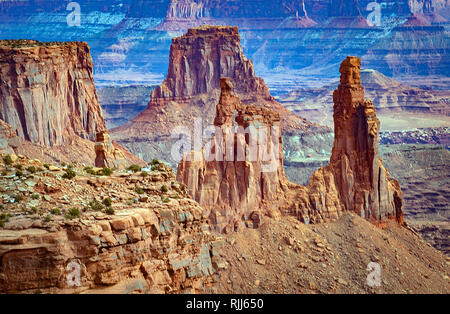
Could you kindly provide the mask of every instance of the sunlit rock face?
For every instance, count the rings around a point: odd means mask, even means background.
[[[0,72],[3,81],[0,88],[0,118],[10,125],[20,138],[36,144],[49,146],[65,145],[72,135],[87,139],[95,140],[96,133],[105,129],[105,124],[97,98],[93,78],[93,63],[89,51],[89,46],[85,43],[72,42],[68,43],[47,43],[43,44],[33,41],[0,41]]]
[[[268,152],[271,157],[270,161],[278,165],[273,169],[265,169],[268,163],[259,153],[257,159],[252,160],[252,137],[256,131],[240,136],[239,132],[233,133],[233,119],[234,113],[236,124],[244,129],[250,126],[264,126],[271,130],[280,125],[279,117],[275,112],[263,108],[259,109],[252,106],[243,106],[238,97],[232,93],[232,85],[227,77],[221,80],[221,95],[216,112],[215,125],[218,129],[210,147],[186,154],[178,166],[177,179],[185,183],[191,196],[210,212],[210,220],[221,232],[237,231],[243,224],[257,226],[265,215],[273,217],[281,213],[297,216],[300,221],[318,223],[337,219],[346,211],[354,212],[364,218],[377,224],[392,218],[403,223],[402,194],[398,181],[390,179],[388,171],[384,168],[378,151],[380,123],[376,116],[376,112],[372,102],[365,99],[360,76],[361,59],[354,57],[347,57],[340,66],[341,77],[340,84],[333,96],[334,106],[335,140],[329,165],[314,172],[307,186],[296,185],[287,181],[283,167],[283,155],[281,148],[281,137],[272,137],[270,141],[271,145],[257,147],[257,152]],[[239,160],[239,151],[242,146],[243,157]],[[217,139],[217,132],[222,135]]]

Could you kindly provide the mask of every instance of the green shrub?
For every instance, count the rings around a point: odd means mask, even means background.
[[[143,171],[140,173],[140,176],[144,178],[147,177],[148,177],[149,174],[147,172]]]
[[[52,217],[49,215],[48,214],[45,218],[45,221],[48,222],[52,221]]]
[[[39,194],[37,193],[33,193],[31,196],[32,199],[37,200],[41,198]]]
[[[159,165],[152,165],[151,170],[152,171],[158,171],[159,169]]]
[[[67,169],[66,169],[64,174],[63,177],[63,178],[68,179],[74,179],[72,178],[76,177],[76,172],[73,170],[69,168]]]
[[[110,215],[114,215],[115,213],[114,209],[111,207],[107,207],[105,211],[106,214]]]
[[[19,202],[23,201],[24,198],[22,194],[16,194],[12,197],[15,199],[15,202]]]
[[[139,165],[135,164],[131,165],[126,169],[135,173],[137,173],[139,171],[141,171],[141,167]]]
[[[30,166],[26,168],[27,171],[34,174],[34,172],[35,174],[37,170],[36,169],[34,166]]]
[[[81,213],[79,209],[75,207],[70,209],[69,209],[68,213],[64,216],[68,219],[70,219],[79,218],[81,215]]]
[[[150,164],[153,165],[159,165],[160,163],[160,161],[156,159],[153,159]]]
[[[144,190],[140,187],[136,187],[135,190],[136,193],[139,194],[143,194],[144,192]]]
[[[10,166],[13,164],[13,161],[10,155],[7,155],[3,157],[3,161],[5,165]]]
[[[105,167],[97,173],[100,175],[107,176],[111,176],[113,174],[113,170],[107,167]]]
[[[102,203],[107,207],[109,207],[112,205],[112,201],[111,198],[107,197],[108,198],[103,199]]]
[[[61,212],[59,208],[53,208],[53,210],[52,208],[50,212],[52,213],[50,214],[59,215],[61,214]]]
[[[97,211],[101,211],[104,207],[100,201],[99,203],[99,201],[95,199],[89,202],[89,206],[92,210]]]
[[[22,177],[24,175],[22,171],[21,170],[17,170],[15,174],[17,177]]]
[[[161,192],[166,193],[168,192],[168,189],[166,185],[162,185],[161,188]]]
[[[5,170],[3,170],[1,174],[3,176],[5,176],[9,173]]]
[[[50,166],[50,164],[45,163],[43,166],[48,170],[49,170]]]
[[[18,170],[23,170],[23,166],[21,164],[17,164],[13,166],[15,167],[14,168]]]

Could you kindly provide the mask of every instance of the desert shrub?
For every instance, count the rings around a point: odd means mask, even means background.
[[[100,175],[107,176],[111,176],[113,174],[113,170],[107,167],[105,167],[97,173]]]
[[[34,166],[30,166],[26,168],[27,171],[31,173],[36,173],[37,170],[36,169]]]
[[[114,209],[111,207],[107,207],[105,211],[106,214],[110,215],[114,215],[115,213]]]
[[[168,192],[168,189],[166,185],[162,185],[161,188],[161,192],[166,193]]]
[[[150,164],[153,165],[159,165],[160,163],[160,161],[156,159],[153,159]]]
[[[146,178],[144,177],[148,177],[149,174],[147,172],[143,171],[140,173],[140,176]]]
[[[135,173],[137,173],[139,171],[141,171],[141,167],[139,165],[135,164],[131,165],[126,169]]]
[[[23,201],[24,198],[23,195],[18,193],[19,194],[15,194],[13,197],[15,200],[15,202],[19,202]]]
[[[22,177],[24,175],[22,171],[21,170],[17,170],[15,174],[17,177]]]
[[[66,179],[74,179],[72,178],[76,177],[76,172],[72,169],[68,168],[67,170],[66,168],[64,175],[62,177]]]
[[[52,213],[50,214],[59,215],[61,214],[61,212],[59,208],[53,208],[53,210],[52,208],[50,212]]]
[[[7,155],[3,157],[3,161],[6,166],[11,166],[13,163],[13,161],[10,155]]]
[[[52,221],[52,217],[49,215],[48,214],[45,218],[45,221],[48,222]]]
[[[9,173],[5,170],[3,170],[1,174],[3,176],[5,176]]]
[[[43,166],[44,166],[44,169],[45,167],[48,171],[50,167],[50,164],[45,163]]]
[[[92,210],[97,211],[101,211],[104,207],[102,203],[95,199],[89,202],[89,206]]]
[[[71,219],[78,218],[81,216],[81,213],[79,209],[75,207],[70,209],[69,210],[65,216],[67,219]]]
[[[15,163],[14,168],[18,170],[23,170],[23,166],[20,164],[16,164]]]
[[[112,205],[112,201],[111,198],[107,197],[108,198],[103,199],[102,203],[107,207],[109,207]]]
[[[37,193],[33,193],[31,196],[32,199],[36,200],[40,199],[40,195]]]
[[[140,187],[137,186],[135,189],[135,192],[138,194],[143,194],[144,192],[144,190]]]

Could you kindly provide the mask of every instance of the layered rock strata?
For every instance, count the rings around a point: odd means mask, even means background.
[[[250,225],[261,223],[263,213],[274,217],[280,213],[296,215],[301,221],[316,223],[336,219],[345,211],[352,211],[369,220],[377,223],[391,218],[402,222],[402,193],[397,181],[389,179],[389,173],[383,166],[378,151],[378,138],[380,122],[376,117],[375,108],[371,101],[364,100],[364,92],[360,80],[360,58],[349,57],[341,64],[341,83],[334,93],[335,142],[329,165],[314,172],[307,186],[301,186],[288,182],[284,174],[282,150],[275,150],[281,146],[281,138],[272,138],[273,145],[267,145],[264,149],[271,157],[270,161],[278,164],[276,168],[264,171],[262,167],[267,161],[258,154],[256,160],[251,160],[251,151],[252,131],[242,139],[238,134],[229,141],[216,142],[209,151],[213,154],[222,146],[221,151],[226,152],[240,146],[244,146],[245,156],[244,160],[230,159],[210,159],[206,151],[187,154],[179,165],[177,178],[186,184],[193,198],[206,208],[211,210],[210,220],[222,231],[237,230],[243,221],[250,221]],[[225,78],[221,83],[222,93],[217,109],[215,125],[222,129],[232,124],[232,116],[236,111],[235,120],[239,126],[258,125],[258,129],[264,126],[270,129],[279,123],[278,116],[269,110],[259,111],[252,106],[243,106],[235,95],[231,95],[231,84]]]
[[[51,165],[45,173],[38,172],[31,177],[4,176],[0,177],[2,206],[0,218],[0,293],[206,293],[215,292],[213,275],[226,266],[219,254],[223,240],[207,232],[208,225],[203,209],[187,195],[183,186],[175,182],[175,176],[172,170],[159,163],[145,178],[139,174],[119,173],[106,178],[88,174],[81,168],[72,168],[77,174],[77,180],[60,179],[64,171],[58,167]],[[39,168],[44,166],[39,161],[19,157],[14,161],[25,169],[31,166]],[[21,203],[6,202],[11,191],[24,197]],[[101,210],[103,198],[113,200],[109,211]],[[126,200],[133,199],[137,194],[140,199],[131,204]],[[140,195],[134,192],[138,186],[141,190]],[[2,171],[11,171],[2,166]]]
[[[102,131],[97,134],[95,148],[96,157],[95,162],[95,167],[104,167],[122,169],[120,168],[125,168],[128,163],[122,150],[118,149],[110,138],[108,131]]]
[[[143,162],[118,145],[105,141],[102,149],[94,149],[94,143],[98,134],[104,134],[106,127],[101,108],[99,104],[93,77],[93,64],[89,46],[81,42],[41,42],[30,40],[1,40],[0,47],[0,119],[6,123],[19,142],[15,150],[18,153],[50,162],[79,162],[92,165],[98,154],[96,164],[113,165],[117,166],[126,163],[138,163]]]
[[[0,118],[10,125],[20,138],[39,145],[52,146],[63,145],[69,141],[70,136],[75,135],[87,139],[95,140],[97,132],[105,129],[105,124],[97,98],[93,77],[93,62],[87,44],[79,42],[57,43],[42,43],[35,41],[0,41],[0,70],[2,81],[0,92]]]

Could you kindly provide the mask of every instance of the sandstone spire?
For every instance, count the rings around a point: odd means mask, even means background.
[[[333,170],[340,197],[344,210],[352,210],[364,217],[370,219],[381,220],[387,217],[401,217],[401,193],[397,180],[389,180],[389,172],[383,167],[378,150],[380,122],[376,116],[376,111],[372,101],[364,100],[364,90],[361,85],[360,74],[361,60],[356,57],[347,57],[341,65],[340,71],[341,75],[339,88],[333,93],[334,105],[335,140],[330,165]]]
[[[329,165],[318,170],[314,173],[306,187],[288,182],[284,172],[281,136],[270,141],[271,145],[258,147],[258,159],[251,159],[251,135],[256,132],[248,132],[244,138],[232,133],[234,122],[244,130],[252,126],[267,126],[271,131],[281,126],[279,115],[270,110],[242,104],[237,96],[233,94],[231,81],[225,78],[221,79],[221,95],[216,111],[215,126],[221,131],[222,137],[213,137],[213,144],[210,149],[202,152],[193,152],[187,155],[178,167],[177,179],[187,185],[190,194],[206,209],[211,211],[210,218],[212,223],[224,231],[236,230],[245,221],[247,225],[260,224],[264,214],[272,216],[277,213],[293,215],[305,223],[317,223],[337,219],[345,211],[351,211],[375,223],[394,218],[401,223],[403,219],[402,206],[402,193],[397,181],[389,178],[389,173],[384,167],[378,152],[379,131],[380,123],[376,116],[376,111],[372,102],[364,99],[364,90],[361,85],[360,74],[361,60],[356,57],[348,57],[341,64],[341,82],[334,94],[335,141]],[[279,167],[264,172],[267,162],[260,158],[260,152],[269,152]],[[236,159],[239,150],[232,150],[231,159],[227,158],[230,147],[235,148],[243,144],[245,159]],[[208,154],[214,154],[216,158],[210,159]],[[201,159],[194,160],[195,155]]]

